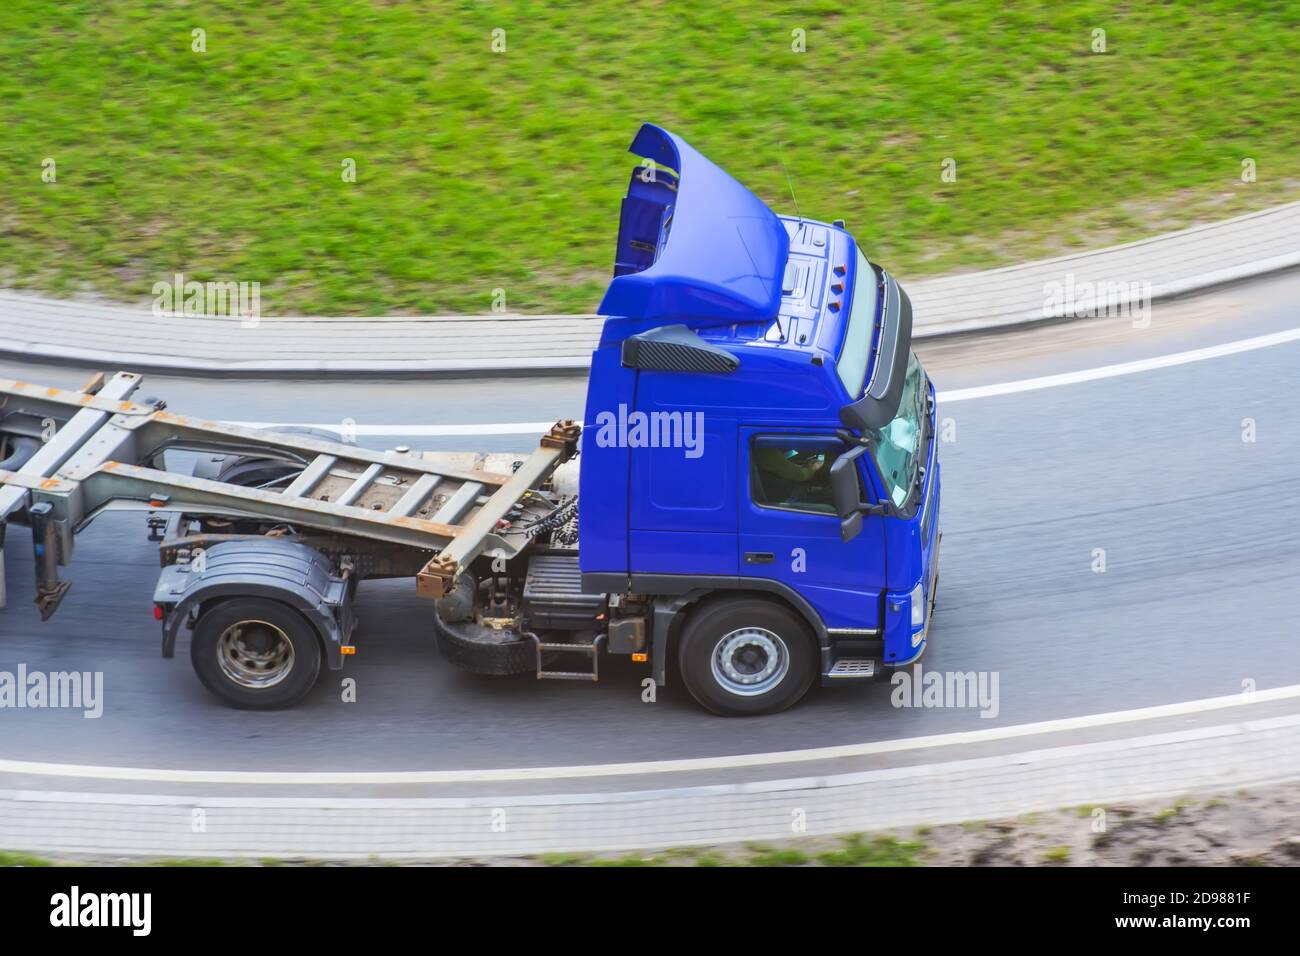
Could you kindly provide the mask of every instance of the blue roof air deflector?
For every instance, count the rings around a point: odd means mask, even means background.
[[[602,315],[678,323],[694,328],[774,320],[780,307],[782,279],[790,242],[782,222],[759,198],[679,137],[653,124],[644,124],[628,151],[654,161],[653,179],[644,166],[634,171],[622,206],[615,274],[598,310]]]

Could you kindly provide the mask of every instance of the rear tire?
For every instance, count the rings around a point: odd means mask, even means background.
[[[678,645],[678,659],[683,681],[694,698],[705,708],[719,715],[738,716],[774,713],[790,707],[804,696],[815,677],[817,657],[812,634],[804,621],[788,607],[761,598],[739,597],[705,604],[692,612],[686,623]]]
[[[309,622],[285,603],[261,598],[234,598],[215,605],[200,615],[191,639],[191,663],[202,684],[227,704],[240,709],[282,709],[295,705],[312,689],[320,673],[322,653],[319,636]]]
[[[225,482],[245,487],[256,487],[273,482],[285,483],[284,479],[290,478],[300,473],[306,465],[288,463],[277,459],[260,457],[253,455],[219,454],[210,456],[201,454],[194,469],[195,477]],[[300,435],[337,443],[340,437],[326,430],[291,426],[273,430],[281,434]]]

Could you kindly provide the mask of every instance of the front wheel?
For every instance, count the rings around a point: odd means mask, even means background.
[[[812,635],[803,620],[787,607],[759,598],[734,598],[702,606],[690,614],[679,642],[678,657],[683,680],[693,697],[708,710],[721,715],[753,715],[778,712],[796,703],[807,692],[815,674],[816,655]]]
[[[191,643],[191,664],[203,685],[229,705],[243,709],[276,709],[290,707],[300,701],[314,686],[321,668],[321,644],[313,626],[303,617],[284,603],[260,598],[236,598],[219,603],[203,613],[194,628]]]

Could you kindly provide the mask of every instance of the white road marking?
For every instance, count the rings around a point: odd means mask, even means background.
[[[307,772],[217,771],[160,769],[59,764],[0,759],[0,773],[29,774],[57,777],[184,783],[211,783],[261,785],[357,785],[467,783],[590,778],[733,769],[831,760],[982,743],[1179,716],[1300,698],[1300,684],[1283,687],[1145,708],[961,732],[792,751],[596,765],[451,771]]]
[[[938,402],[945,403],[986,398],[1082,383],[1193,363],[1299,341],[1300,328],[1297,328],[1202,348],[1077,371],[975,387],[938,392]],[[539,435],[549,430],[554,420],[540,422],[443,425],[393,424],[349,426],[347,430],[358,436],[400,436],[423,437],[500,435]],[[340,433],[345,429],[341,423],[292,424],[261,422],[232,422],[237,425],[259,428],[305,427]]]
[[[1003,383],[942,392],[938,398],[942,403],[990,397],[1049,388],[1121,376],[1198,362],[1293,342],[1300,341],[1300,328],[1298,328],[1197,349],[1089,369]]]
[[[288,797],[203,795],[204,807],[242,808],[397,809],[443,809],[506,806],[624,805],[668,797],[681,800],[841,787],[888,779],[895,782],[922,781],[940,774],[951,779],[987,771],[1017,771],[1065,761],[1077,765],[1090,758],[1129,754],[1135,750],[1182,745],[1300,727],[1300,713],[1136,737],[1076,744],[935,763],[912,764],[879,769],[770,780],[704,784],[673,788],[569,794],[507,794],[429,797],[408,796],[394,797]],[[0,799],[103,806],[194,806],[194,794],[151,794],[92,791],[45,791],[2,789]],[[1276,769],[1257,761],[1258,773],[1254,780],[1290,779],[1289,768],[1283,768],[1280,775],[1270,772]],[[1187,785],[1168,779],[1168,794],[1186,793]],[[1060,802],[1050,802],[1032,809],[1059,809]],[[1132,798],[1112,796],[1099,802]],[[1147,792],[1144,799],[1161,795]]]

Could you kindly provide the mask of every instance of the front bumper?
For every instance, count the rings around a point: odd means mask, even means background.
[[[821,684],[827,686],[863,679],[887,680],[894,668],[908,665],[921,658],[927,646],[928,633],[937,599],[939,556],[942,534],[937,530],[926,585],[923,592],[927,606],[924,620],[919,629],[912,629],[910,592],[900,593],[891,592],[886,595],[886,624],[883,638],[876,632],[832,632],[829,646],[823,648],[821,655]]]
[[[890,593],[886,595],[885,646],[885,663],[891,667],[905,666],[914,662],[923,655],[927,645],[928,634],[937,598],[937,590],[942,532],[936,531],[923,597],[927,606],[923,622],[919,628],[913,628],[911,621],[911,593]]]

